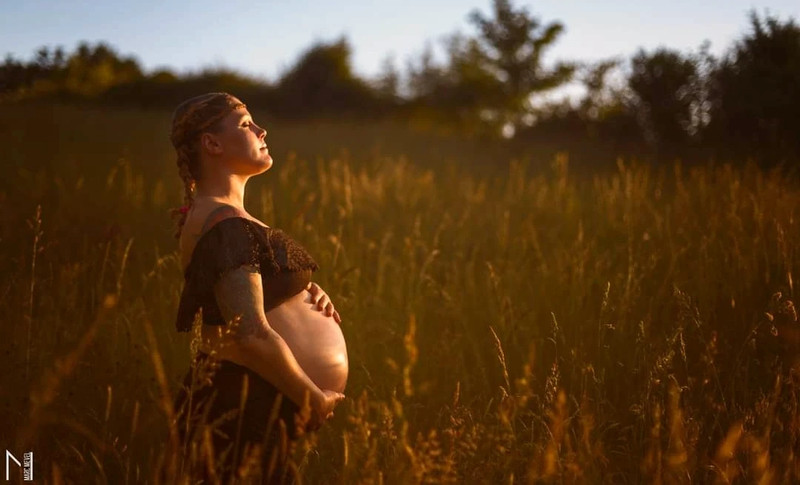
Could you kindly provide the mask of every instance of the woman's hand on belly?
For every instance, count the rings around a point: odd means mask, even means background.
[[[327,316],[318,310],[308,290],[303,290],[280,305],[266,312],[266,316],[270,326],[285,340],[300,365],[321,390],[344,391],[348,373],[348,359],[345,340],[340,327],[332,316]]]
[[[334,308],[333,304],[329,297],[316,282],[310,282],[306,288],[306,289],[311,295],[312,301],[317,307],[317,308],[328,316],[332,316],[337,323],[337,324],[341,324],[341,318],[338,312]]]
[[[321,390],[344,391],[349,371],[349,366],[345,340],[340,327],[334,317],[319,311],[310,291],[304,289],[276,307],[265,312],[269,326],[281,336],[289,347],[297,361],[309,377]],[[209,354],[213,351],[221,359],[244,365],[243,359],[237,352],[237,347],[232,344],[232,337],[227,326],[213,326],[203,325],[200,350]]]

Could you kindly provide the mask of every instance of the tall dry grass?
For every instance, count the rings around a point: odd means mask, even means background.
[[[291,452],[307,483],[615,483],[736,482],[783,483],[800,480],[798,392],[800,329],[793,304],[800,230],[794,216],[800,197],[797,181],[781,173],[719,165],[654,168],[620,159],[612,174],[575,173],[566,153],[543,164],[528,159],[486,160],[465,148],[464,157],[443,157],[416,145],[417,159],[383,153],[379,146],[359,155],[365,136],[356,126],[315,147],[295,126],[296,143],[322,156],[285,153],[266,175],[252,180],[245,202],[251,213],[296,237],[315,257],[322,269],[315,277],[341,312],[352,367],[346,400],[323,431],[303,438]],[[170,461],[169,402],[190,359],[191,337],[175,332],[174,318],[182,280],[167,209],[181,202],[180,186],[166,137],[168,113],[32,107],[0,114],[5,176],[0,184],[0,312],[3,316],[0,446],[19,453],[35,450],[37,476],[45,483],[156,483],[159,469],[181,470]],[[365,126],[363,133],[414,140],[414,133]],[[272,145],[292,138],[276,125]]]

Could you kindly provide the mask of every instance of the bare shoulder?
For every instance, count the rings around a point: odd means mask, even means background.
[[[209,230],[216,224],[228,218],[239,217],[253,219],[247,212],[234,206],[220,203],[217,203],[210,207],[198,206],[193,207],[194,211],[190,214],[183,228],[179,244],[182,255],[182,266],[186,268],[191,258],[191,255],[197,243],[205,233]]]
[[[203,234],[215,225],[225,219],[237,217],[252,219],[247,212],[239,208],[225,204],[219,204],[208,211],[200,230],[200,234]]]

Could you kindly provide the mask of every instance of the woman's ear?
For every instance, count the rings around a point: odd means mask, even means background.
[[[205,132],[201,134],[200,143],[201,149],[212,155],[219,155],[222,151],[222,147],[220,141],[218,137],[212,133]]]

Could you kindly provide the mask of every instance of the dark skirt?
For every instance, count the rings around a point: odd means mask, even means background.
[[[177,429],[182,448],[183,470],[193,476],[203,477],[208,483],[227,483],[235,476],[262,477],[258,480],[247,479],[245,483],[294,483],[296,470],[290,462],[291,444],[301,434],[296,428],[295,414],[299,412],[299,407],[270,383],[251,370],[229,361],[213,359],[201,351],[194,360],[184,379],[174,403]]]

